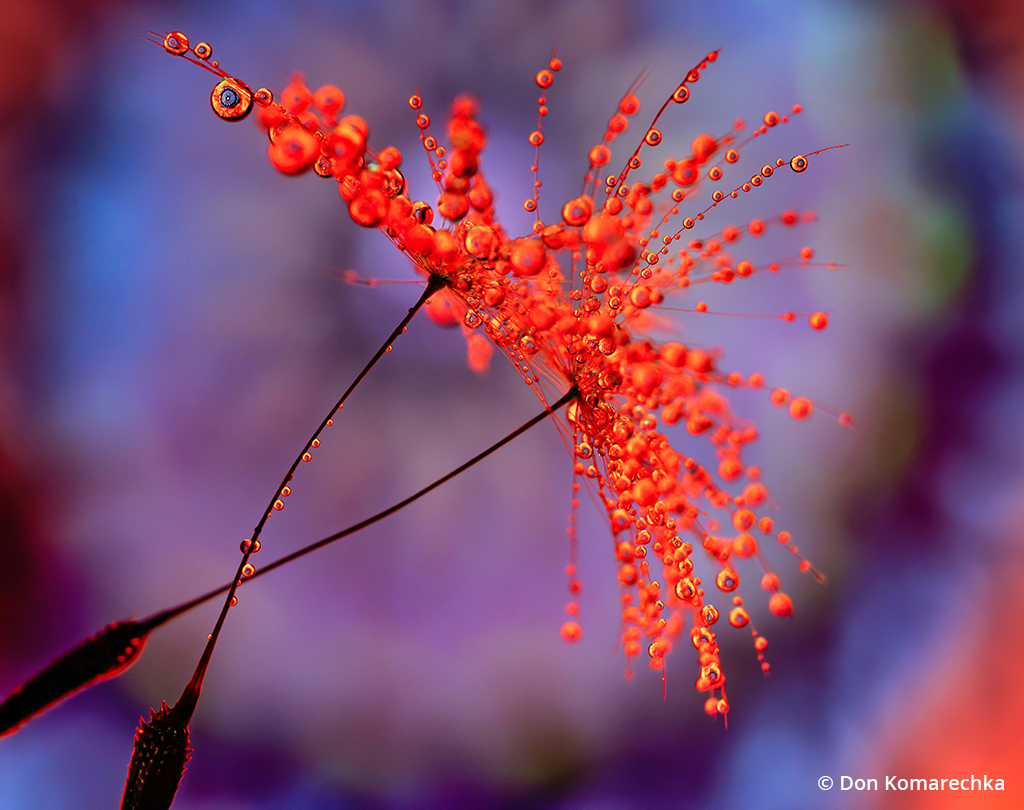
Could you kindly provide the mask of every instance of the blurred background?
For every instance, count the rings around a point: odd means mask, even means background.
[[[507,229],[525,233],[537,91],[532,79],[556,46],[565,65],[547,95],[540,215],[549,221],[578,189],[587,159],[622,91],[646,67],[639,127],[705,52],[723,48],[684,106],[667,110],[658,158],[686,155],[691,138],[800,103],[806,111],[743,154],[745,167],[843,142],[799,176],[786,172],[708,219],[709,231],[792,208],[817,211],[819,223],[745,244],[737,254],[763,264],[811,247],[846,270],[793,270],[706,292],[709,308],[740,312],[829,311],[830,327],[680,314],[664,335],[724,349],[723,365],[855,416],[849,431],[822,415],[798,424],[756,392],[731,392],[734,407],[762,432],[751,456],[780,504],[773,516],[830,579],[819,587],[777,548],[767,550],[796,606],[792,619],[772,617],[750,567],[739,590],[770,647],[771,679],[762,677],[746,631],[721,632],[731,709],[728,729],[704,714],[688,643],[668,657],[667,691],[642,661],[632,682],[623,677],[613,543],[601,516],[585,501],[580,515],[581,643],[562,643],[571,462],[550,424],[539,427],[462,477],[376,527],[245,588],[221,638],[192,727],[193,756],[175,808],[727,808],[1020,807],[1024,802],[1023,590],[1024,298],[1021,161],[1024,115],[1024,10],[1013,0],[734,2],[391,3],[144,3],[6,0],[0,23],[0,687],[4,695],[59,652],[114,619],[145,616],[222,583],[296,449],[418,294],[415,286],[349,287],[340,273],[410,279],[412,270],[380,234],[355,228],[330,181],[274,173],[255,123],[224,124],[208,108],[213,78],[140,39],[142,32],[180,29],[251,86],[282,90],[294,70],[346,92],[349,111],[369,121],[372,147],[399,146],[413,196],[435,202],[407,98],[416,86],[439,125],[454,94],[476,93],[491,137],[482,162]],[[464,338],[419,316],[354,396],[265,532],[256,566],[390,505],[504,435],[539,410],[532,393],[499,357],[485,377],[468,371]],[[138,665],[0,740],[0,807],[111,808],[120,800],[138,716],[181,694],[217,610],[209,605],[154,633]],[[886,793],[884,776],[952,778],[973,773],[1005,778],[1007,793]],[[818,789],[821,775],[878,778],[879,793]],[[673,435],[681,452],[711,458],[686,433]]]

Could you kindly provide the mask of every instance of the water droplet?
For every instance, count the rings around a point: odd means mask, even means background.
[[[749,620],[749,616],[743,607],[736,607],[729,613],[729,621],[732,626],[737,628],[745,626]]]
[[[252,576],[255,572],[255,568],[251,563],[246,563],[242,570],[242,576],[247,578]]]
[[[769,608],[773,614],[782,617],[786,617],[792,615],[793,610],[793,606],[791,598],[783,592],[778,592],[773,594],[769,601]]]
[[[200,42],[193,49],[197,57],[204,60],[209,60],[212,55],[212,48],[207,42]]]
[[[798,173],[804,171],[807,167],[808,163],[807,158],[801,155],[796,155],[790,162],[790,166],[793,171]]]
[[[561,638],[565,641],[571,643],[578,641],[582,635],[582,627],[576,622],[571,621],[564,623],[560,631]]]
[[[813,414],[814,408],[812,403],[807,399],[803,397],[798,397],[793,399],[789,406],[790,415],[795,419],[800,420],[804,420],[808,418]]]
[[[250,90],[242,83],[230,77],[224,79],[215,86],[211,94],[211,105],[215,113],[224,120],[237,121],[244,119],[252,109],[253,101],[253,96]]]
[[[168,33],[165,37],[163,43],[164,48],[172,54],[181,55],[188,51],[189,45],[187,36],[180,32],[177,31]]]
[[[716,584],[719,589],[726,592],[730,592],[736,589],[739,583],[739,577],[736,571],[730,568],[725,568],[718,573],[716,577]]]

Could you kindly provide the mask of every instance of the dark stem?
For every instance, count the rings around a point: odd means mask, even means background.
[[[429,297],[441,289],[446,283],[439,275],[430,275],[424,291],[417,302],[410,308],[407,314],[345,391],[341,397],[308,440],[291,465],[269,502],[251,538],[250,549],[254,546],[262,530],[283,490],[292,478],[303,457],[311,448],[314,442],[341,408],[349,396],[397,338],[401,335],[415,314],[425,303]]]
[[[427,486],[396,504],[354,525],[293,552],[260,568],[250,578],[242,580],[242,583],[254,580],[283,565],[363,529],[402,509],[481,461],[578,397],[578,391],[574,385],[559,400],[488,448]],[[235,582],[227,584],[175,607],[165,610],[142,621],[140,625],[149,631],[231,589],[239,581],[237,576]]]
[[[362,370],[356,377],[308,440],[291,465],[269,502],[243,554],[235,576],[228,589],[228,594],[211,635],[191,679],[185,688],[175,707],[185,718],[190,718],[197,702],[207,667],[238,586],[243,576],[243,571],[252,553],[259,547],[258,539],[278,499],[305,455],[353,391],[393,343],[403,332],[413,317],[431,296],[444,286],[446,280],[433,273],[428,279],[425,289],[420,297]]]

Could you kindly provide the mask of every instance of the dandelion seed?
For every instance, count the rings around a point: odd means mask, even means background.
[[[284,173],[306,171],[322,156],[324,176],[334,176],[353,222],[381,230],[428,280],[443,277],[447,290],[431,313],[465,330],[470,366],[479,371],[490,362],[484,345],[500,350],[544,402],[568,386],[580,391],[559,429],[574,459],[573,472],[605,509],[613,533],[624,536],[616,546],[620,582],[631,600],[623,612],[623,643],[629,657],[636,651],[637,630],[660,667],[689,616],[701,654],[698,690],[711,692],[717,714],[729,710],[713,631],[718,615],[693,576],[693,538],[719,570],[715,581],[725,592],[740,586],[742,575],[726,563],[762,555],[748,529],[774,532],[771,519],[752,512],[768,501],[767,488],[732,490],[744,474],[743,447],[757,438],[757,430],[743,426],[719,388],[743,386],[743,375],[722,371],[718,353],[676,343],[659,345],[649,335],[660,326],[654,310],[695,284],[723,283],[793,267],[813,267],[814,250],[805,246],[796,257],[759,267],[730,253],[746,235],[760,237],[774,222],[790,228],[815,219],[792,210],[689,240],[687,247],[673,248],[685,231],[694,231],[714,209],[775,180],[782,166],[802,174],[817,151],[767,163],[747,179],[733,177],[734,167],[750,143],[791,120],[771,110],[743,141],[744,122],[738,119],[725,135],[698,134],[688,154],[665,159],[664,168],[635,180],[663,139],[661,118],[670,104],[689,100],[702,75],[719,56],[713,51],[692,68],[652,118],[618,174],[608,173],[614,141],[624,136],[640,108],[635,85],[623,95],[600,142],[591,149],[581,195],[557,207],[562,219],[552,224],[541,220],[539,153],[545,139],[540,125],[558,99],[554,62],[535,77],[544,94],[538,101],[538,124],[527,138],[534,147],[534,194],[523,206],[538,216],[530,235],[507,235],[497,219],[481,160],[487,142],[475,98],[456,98],[446,127],[450,150],[430,133],[431,119],[418,92],[409,99],[438,191],[436,225],[429,204],[412,201],[400,172],[401,156],[392,146],[375,152],[368,146],[369,128],[357,115],[336,121],[337,104],[309,106],[314,96],[297,77],[277,105],[258,92],[259,122],[269,135],[271,164]],[[679,453],[659,426],[677,425],[710,442],[719,460],[715,472]],[[775,387],[769,400],[804,420],[815,410],[811,401]],[[727,516],[745,514],[738,538],[714,537],[718,520],[701,518],[710,509]],[[770,572],[769,606],[776,615],[791,614],[793,605]],[[679,205],[699,193],[704,183],[732,181],[713,192],[711,204],[684,212]],[[184,37],[176,37],[166,50],[193,62]],[[577,640],[576,621],[562,626],[563,638]],[[828,324],[823,312],[808,316],[816,331]],[[745,379],[751,389],[764,387],[763,377],[754,373]],[[651,565],[659,564],[666,586],[663,590]],[[332,88],[323,97],[340,101],[342,91]],[[795,321],[796,312],[779,314],[781,320]],[[783,544],[804,562],[788,539]]]

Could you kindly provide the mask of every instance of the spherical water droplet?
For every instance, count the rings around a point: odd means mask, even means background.
[[[777,592],[769,599],[769,608],[773,614],[782,617],[786,617],[792,615],[793,609],[792,601],[789,596],[782,592]]]
[[[790,162],[790,167],[795,172],[803,172],[807,167],[808,163],[807,158],[801,155],[796,155]]]
[[[230,77],[224,79],[215,86],[211,94],[211,105],[215,113],[224,120],[237,121],[244,119],[252,109],[253,101],[253,96],[250,90],[242,83]]]
[[[253,565],[249,563],[246,563],[242,570],[242,576],[247,578],[253,576],[255,569]]]
[[[173,54],[181,55],[187,52],[189,46],[188,39],[182,32],[175,31],[166,35],[163,42],[164,49]]]
[[[620,101],[619,109],[622,114],[628,116],[633,115],[639,111],[640,107],[639,99],[634,94],[628,94]]]
[[[212,55],[212,48],[207,42],[200,42],[193,49],[197,57],[204,60],[208,60]]]
[[[737,628],[745,626],[749,620],[749,616],[743,607],[736,607],[729,613],[729,621],[732,626]]]
[[[725,568],[718,573],[716,577],[716,584],[719,589],[726,592],[730,592],[736,589],[739,583],[739,577],[735,570],[729,568]]]
[[[582,628],[577,622],[569,621],[569,622],[564,623],[559,633],[564,641],[572,643],[578,641],[582,635]]]

